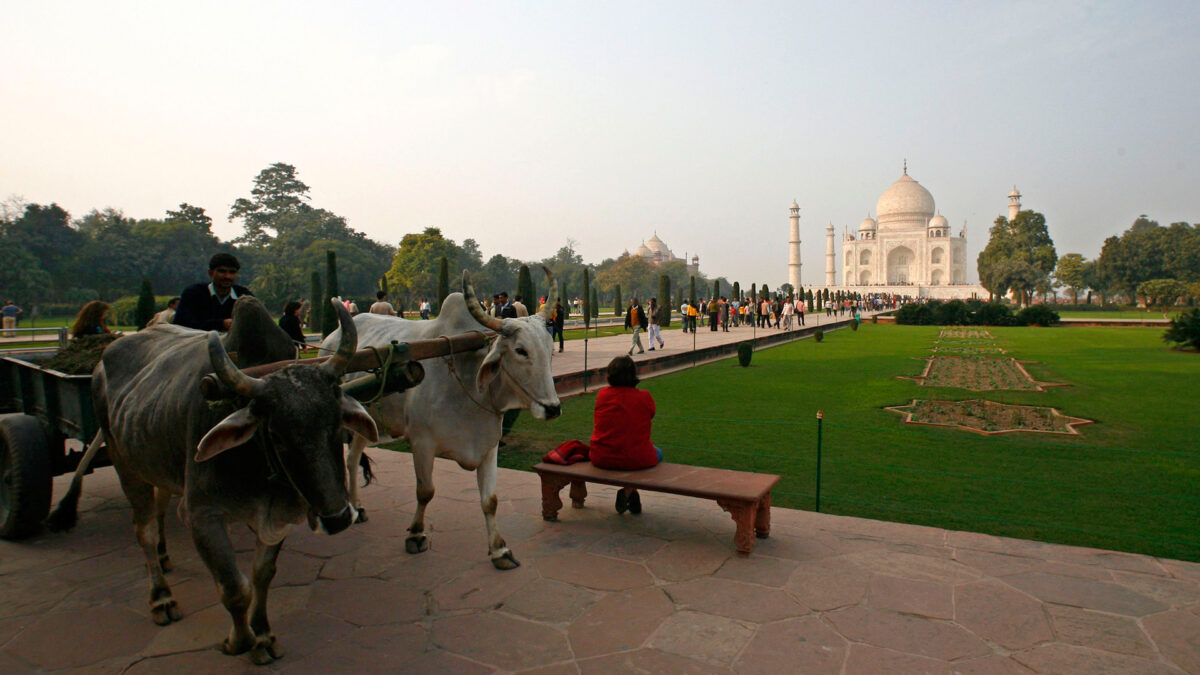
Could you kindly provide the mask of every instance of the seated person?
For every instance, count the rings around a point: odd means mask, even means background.
[[[111,332],[105,324],[107,311],[109,310],[109,304],[99,301],[91,301],[83,306],[77,316],[70,330],[71,338],[76,339],[92,335],[106,334]]]
[[[628,356],[618,356],[607,365],[607,381],[610,386],[600,389],[596,397],[593,433],[590,442],[589,458],[593,465],[599,468],[614,470],[633,470],[650,468],[662,461],[662,452],[650,441],[651,421],[657,409],[651,393],[636,388],[639,381],[633,359]],[[637,489],[625,487],[618,492],[616,500],[616,511],[623,514],[627,509],[634,514],[641,514],[642,508]]]
[[[246,287],[236,285],[240,264],[236,257],[228,253],[217,253],[210,258],[208,273],[210,283],[201,282],[188,287],[183,291],[174,319],[175,324],[206,331],[229,331],[232,324],[232,311],[236,300],[243,295],[253,295]]]
[[[301,307],[301,303],[297,301],[289,301],[283,309],[283,313],[278,322],[280,328],[284,330],[293,341],[297,343],[300,349],[306,350],[308,346],[302,331],[299,315]]]

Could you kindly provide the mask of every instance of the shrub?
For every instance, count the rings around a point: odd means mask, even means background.
[[[815,341],[819,343],[823,341],[824,333],[822,329],[816,329],[813,334]]]
[[[110,327],[119,326],[135,326],[137,307],[139,296],[125,296],[110,303],[110,307],[107,317],[107,323]],[[174,296],[154,296],[154,306],[159,309],[165,308],[167,302]],[[74,306],[70,311],[70,316],[72,320],[82,306]]]
[[[739,365],[742,367],[748,367],[750,364],[753,351],[753,344],[749,341],[738,343],[737,350],[737,354]]]
[[[1015,322],[1019,325],[1029,325],[1048,326],[1058,323],[1060,318],[1057,312],[1050,308],[1047,304],[1025,306],[1015,317]]]
[[[909,303],[902,306],[896,313],[896,323],[906,325],[931,325],[933,322],[933,312],[930,305],[934,303]]]
[[[856,318],[857,319],[852,320],[850,324],[851,330],[853,331],[857,331],[859,326],[860,321]]]
[[[934,322],[939,325],[968,325],[971,321],[970,313],[966,304],[963,301],[955,299],[944,303],[939,303],[932,307]]]
[[[1171,320],[1169,328],[1163,335],[1164,341],[1193,348],[1200,349],[1200,309],[1192,309]]]
[[[871,316],[871,321],[874,324],[878,324],[878,314],[876,314]]]
[[[980,303],[978,308],[974,310],[974,323],[981,325],[999,326],[1012,325],[1014,321],[1012,310],[1007,304],[996,302]]]

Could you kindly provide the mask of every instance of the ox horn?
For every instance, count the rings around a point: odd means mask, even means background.
[[[253,398],[260,393],[264,384],[262,380],[252,377],[240,371],[230,358],[219,338],[217,332],[213,331],[208,334],[208,351],[211,363],[218,378],[226,387],[240,395]]]
[[[330,301],[338,315],[340,330],[340,341],[336,353],[322,366],[336,377],[340,377],[345,371],[351,357],[355,352],[358,343],[356,325],[339,297],[333,297]]]
[[[462,280],[462,286],[464,298],[469,312],[475,320],[489,329],[495,331],[499,331],[503,322],[498,317],[486,315],[478,301],[473,287],[470,281],[468,272],[464,269]]]
[[[541,266],[546,275],[549,286],[546,302],[539,313],[548,323],[553,317],[554,304],[559,300],[558,292],[553,275],[547,266]]]

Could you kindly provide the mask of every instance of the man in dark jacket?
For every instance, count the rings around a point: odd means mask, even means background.
[[[236,284],[240,265],[236,257],[228,253],[217,253],[210,258],[208,273],[211,282],[206,283],[202,282],[190,286],[183,291],[175,315],[174,324],[201,330],[228,331],[232,323],[231,316],[236,299],[244,295],[254,295],[246,288]]]
[[[638,299],[634,297],[625,317],[625,329],[633,328],[632,344],[628,353],[631,356],[635,347],[640,355],[645,351],[640,339],[640,333],[648,328],[648,318],[644,310],[639,303]]]

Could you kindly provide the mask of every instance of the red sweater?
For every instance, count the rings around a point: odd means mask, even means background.
[[[633,470],[653,467],[658,463],[657,454],[650,439],[651,422],[656,410],[655,402],[649,392],[631,387],[618,387],[608,386],[599,390],[596,398],[594,418],[594,429],[590,444],[589,458],[592,464],[600,468],[616,470]]]

